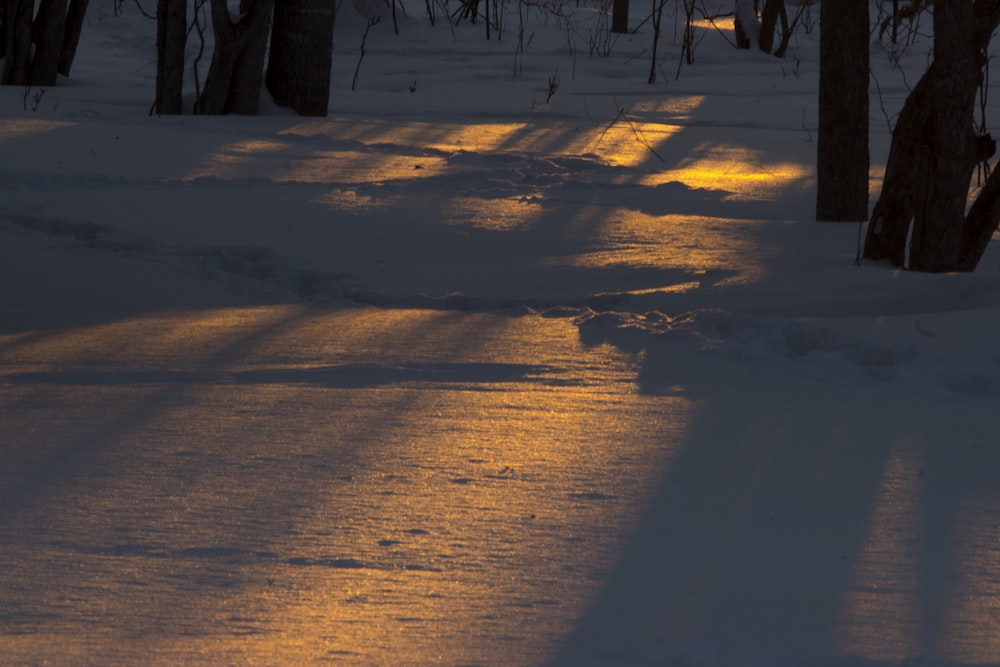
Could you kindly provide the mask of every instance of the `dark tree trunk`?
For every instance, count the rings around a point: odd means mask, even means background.
[[[6,43],[3,78],[2,83],[6,85],[28,85],[31,65],[33,0],[5,0],[6,28]]]
[[[743,29],[743,24],[739,22],[741,17],[737,16],[733,21],[733,32],[736,36],[736,48],[741,49],[749,49],[751,45],[750,42],[750,37],[747,33],[747,31]]]
[[[929,131],[924,127],[930,125],[929,117],[933,112],[933,94],[935,71],[932,65],[917,83],[905,102],[894,129],[881,194],[874,207],[866,235],[864,257],[875,260],[888,259],[894,266],[905,266],[909,228],[918,209],[923,210],[932,176],[933,162],[931,148],[925,137]]]
[[[910,256],[910,267],[916,270],[933,272],[955,270],[961,248],[966,205],[971,177],[977,161],[977,141],[972,122],[976,91],[981,80],[981,50],[973,45],[973,6],[968,1],[938,2],[934,12],[934,63],[937,67],[933,89],[935,110],[926,126],[933,162],[933,168],[924,205],[918,212],[914,223]]]
[[[39,86],[54,86],[57,82],[59,60],[64,40],[67,5],[67,0],[41,0],[33,29],[33,40],[35,44],[35,52],[30,75],[29,84]]]
[[[881,196],[874,207],[866,238],[864,257],[877,260],[888,258],[895,266],[907,265],[907,236],[911,237],[908,267],[914,270],[933,272],[973,269],[996,226],[1000,186],[994,181],[984,188],[967,216],[964,210],[975,165],[982,158],[981,143],[972,126],[973,107],[990,38],[1000,21],[1000,0],[976,0],[975,5],[962,1],[935,3],[934,24],[935,39],[934,60],[906,101],[894,130]]]
[[[817,151],[817,190],[816,219],[822,221],[862,221],[868,218],[869,122],[869,0],[843,0],[839,3],[821,3],[821,17],[819,103],[819,121]]]
[[[186,12],[187,0],[158,0],[157,7],[157,70],[155,112],[159,114],[182,114],[183,76],[187,30]]]
[[[734,23],[734,29],[736,44],[739,49],[747,49],[751,48],[751,41],[745,30],[743,28],[737,17]]]
[[[259,97],[267,35],[274,0],[249,0],[244,8],[244,14],[238,23],[233,23],[230,18],[226,0],[211,0],[211,7],[215,46],[204,88],[196,105],[196,114],[219,114],[228,113],[255,114],[259,109]]]
[[[969,211],[966,219],[962,245],[956,270],[961,271],[973,271],[978,264],[1000,222],[1000,169],[994,169]]]
[[[329,101],[335,4],[333,0],[276,0],[266,79],[267,88],[277,104],[290,107],[302,116],[326,116]]]
[[[740,0],[734,0],[734,34],[737,47],[741,49],[748,49],[753,46],[751,36],[751,32],[757,32],[759,37],[759,25],[757,25],[757,16],[755,7],[747,9],[741,6]],[[744,25],[744,21],[748,22],[752,22],[753,25]],[[749,10],[753,16],[746,15]]]
[[[769,53],[773,52],[775,30],[780,17],[782,28],[782,45],[787,46],[787,37],[790,33],[784,0],[766,0],[761,13],[761,23],[759,39],[759,50]]]
[[[246,47],[241,50],[234,64],[228,104],[225,113],[235,113],[243,115],[256,115],[259,111],[261,90],[263,83],[268,31],[274,0],[269,0],[266,17],[255,25]]]
[[[87,6],[87,0],[73,0],[67,9],[67,0],[41,0],[37,13],[33,20],[34,0],[1,0],[5,17],[3,44],[4,70],[2,80],[3,85],[55,86],[59,74],[68,75],[74,58]]]
[[[79,42],[81,32],[89,0],[70,0],[65,22],[65,30],[58,63],[58,73],[64,76],[69,76]]]
[[[629,0],[613,0],[612,11],[612,20],[611,31],[620,34],[624,34],[628,33],[629,15]]]

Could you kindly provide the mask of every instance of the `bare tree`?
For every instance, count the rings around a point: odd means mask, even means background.
[[[158,0],[157,7],[157,70],[155,112],[161,114],[182,114],[183,72],[187,29],[186,14],[187,0]]]
[[[816,219],[823,221],[862,221],[868,218],[869,120],[869,0],[842,0],[838,3],[826,2],[821,4],[819,107],[819,121],[817,145],[817,190]]]
[[[64,36],[58,63],[58,72],[64,76],[69,76],[78,45],[89,0],[70,0],[65,20]]]
[[[5,0],[5,55],[3,77],[2,84],[7,85],[27,85],[31,83],[30,74],[32,63],[32,19],[34,8],[33,0]]]
[[[326,115],[329,101],[335,10],[334,0],[276,0],[267,69],[266,86],[277,104],[290,107],[301,115],[318,116]]]
[[[978,263],[1000,221],[1000,170],[994,170],[967,214],[965,209],[975,165],[993,153],[996,145],[988,135],[976,135],[973,124],[973,110],[991,36],[1000,24],[1000,0],[949,0],[934,3],[934,60],[905,102],[894,130],[882,191],[873,211],[866,236],[864,257],[877,260],[888,258],[893,264],[921,271],[972,271]]]
[[[611,31],[615,33],[624,34],[628,33],[629,13],[629,0],[614,0],[612,7],[612,24]]]
[[[784,58],[797,22],[802,12],[802,5],[791,23],[789,21],[784,0],[764,0],[759,22],[756,7],[758,3],[753,0],[734,0],[734,28],[736,43],[739,48],[748,49],[755,43],[760,50]],[[781,38],[775,46],[776,35]]]
[[[761,24],[759,38],[759,50],[769,53],[775,52],[774,45],[775,31],[780,18],[782,32],[782,40],[779,44],[780,52],[775,54],[782,58],[791,34],[784,0],[766,0],[761,11]]]
[[[1,0],[3,4],[4,24],[4,67],[2,83],[6,85],[26,85],[49,86],[56,85],[58,74],[68,75],[79,39],[87,4],[85,0],[76,0],[68,6],[67,0],[41,0],[36,13],[33,0]]]
[[[258,113],[268,32],[274,0],[242,0],[239,17],[231,17],[226,0],[211,0],[212,23],[215,46],[204,88],[196,105],[196,112],[203,114],[235,113],[252,115]]]

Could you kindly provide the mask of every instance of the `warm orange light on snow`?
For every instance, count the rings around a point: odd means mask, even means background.
[[[0,122],[0,142],[23,138],[75,125],[75,123],[31,118],[2,118]]]
[[[700,96],[679,96],[663,100],[638,102],[619,111],[604,109],[603,117],[585,126],[527,120],[520,122],[440,122],[368,120],[329,118],[301,123],[279,133],[280,139],[245,140],[224,146],[186,177],[213,176],[222,178],[255,177],[312,182],[325,181],[359,183],[401,179],[424,178],[440,173],[449,160],[462,160],[462,153],[554,157],[595,156],[608,164],[632,167],[644,164],[654,169],[658,160],[654,154],[669,138],[684,129],[675,121],[688,119],[704,98]],[[281,153],[287,149],[291,157],[301,156],[304,142],[314,150],[308,160],[294,159],[281,163]],[[462,163],[466,176],[474,178],[476,169]]]
[[[535,197],[490,199],[485,197],[475,197],[470,194],[449,198],[445,204],[443,222],[449,225],[466,227],[491,231],[509,231],[528,228],[541,218],[545,213],[540,194]]]
[[[394,153],[382,154],[350,149],[315,149],[304,158],[301,147],[274,140],[248,140],[228,144],[205,158],[200,166],[187,174],[185,178],[211,177],[229,180],[252,179],[265,179],[280,183],[298,182],[307,183],[374,184],[387,181],[427,178],[439,173],[445,165],[444,158],[431,156],[400,156]],[[290,157],[282,159],[282,151],[288,151]]]
[[[1000,503],[994,498],[976,498],[962,505],[960,514],[954,522],[950,563],[955,569],[950,589],[944,597],[948,604],[941,611],[941,637],[947,637],[946,642],[938,638],[932,645],[933,653],[957,664],[978,664],[995,662],[1000,654],[1000,583],[996,571],[1000,558]]]
[[[664,167],[661,157],[668,163],[675,159],[669,141],[682,133],[685,127],[677,122],[687,120],[704,100],[704,96],[678,96],[652,101],[640,101],[631,106],[621,106],[617,114],[607,121],[595,122],[594,126],[581,134],[578,141],[571,147],[579,154],[594,154],[609,164],[625,167],[644,167],[640,170],[622,173],[616,183],[643,183],[650,173],[659,173]]]
[[[739,201],[774,201],[779,199],[786,190],[793,188],[801,189],[808,186],[813,176],[813,166],[790,162],[770,162],[762,152],[728,144],[704,144],[697,147],[679,161],[677,165],[641,179],[644,185],[656,185],[676,181],[692,188],[700,188],[728,193],[725,199]]]
[[[52,632],[0,637],[0,650],[7,658],[42,654],[113,663],[141,654],[143,664],[233,663],[306,664],[342,659],[357,664],[544,664],[588,608],[670,458],[680,446],[690,403],[684,396],[644,396],[635,387],[636,360],[610,346],[585,346],[571,320],[530,315],[373,308],[320,309],[288,305],[153,313],[90,327],[0,338],[0,406],[6,445],[17,468],[0,470],[0,483],[32,478],[31,501],[5,508],[9,563],[0,573],[6,604],[18,609],[20,583],[43,577],[60,598],[30,603],[47,611]],[[18,525],[51,532],[53,539],[28,551],[16,543]],[[38,405],[52,418],[40,423],[31,418]],[[61,625],[64,614],[87,623]],[[68,451],[73,464],[58,472]]]
[[[1000,653],[1000,583],[996,576],[996,566],[1000,559],[1000,504],[994,498],[973,498],[954,503],[954,513],[944,518],[927,514],[922,502],[926,476],[949,474],[930,467],[925,472],[918,442],[900,441],[891,451],[869,522],[842,604],[837,631],[837,649],[845,654],[862,656],[879,661],[896,662],[916,655],[956,664],[992,664]],[[927,581],[944,581],[945,585],[928,588]],[[926,540],[933,539],[936,543],[929,547]]]
[[[699,283],[714,284],[750,281],[762,275],[765,258],[750,239],[732,233],[731,220],[694,215],[656,215],[620,209],[609,213],[607,208],[594,206],[581,216],[595,226],[599,250],[551,262],[579,267],[609,269],[627,267],[637,269],[653,269],[667,267],[682,270],[699,277]]]
[[[447,122],[433,123],[421,121],[405,121],[393,122],[386,119],[361,120],[330,117],[325,119],[305,122],[281,132],[285,136],[317,141],[329,140],[349,142],[356,142],[360,145],[383,148],[387,153],[397,149],[422,149],[431,153],[438,152],[449,154],[462,151],[481,152],[505,151],[522,141],[528,129],[527,122]]]
[[[871,512],[861,548],[856,557],[852,574],[844,593],[836,635],[837,649],[847,655],[863,656],[875,660],[892,662],[925,653],[920,585],[919,537],[921,528],[920,497],[923,481],[920,472],[919,445],[900,440],[891,451]]]

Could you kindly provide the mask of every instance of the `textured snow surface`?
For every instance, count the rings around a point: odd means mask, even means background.
[[[992,246],[973,275],[918,275],[873,263],[855,264],[860,225],[813,223],[819,5],[807,7],[786,59],[731,49],[731,17],[697,25],[696,63],[678,68],[682,27],[668,2],[655,85],[648,85],[651,25],[633,2],[630,34],[612,38],[610,57],[599,57],[607,16],[585,4],[562,7],[562,19],[530,7],[520,50],[516,7],[508,6],[503,34],[486,40],[483,22],[430,25],[417,3],[371,28],[355,92],[350,90],[366,20],[349,5],[338,14],[329,117],[300,119],[264,98],[260,117],[149,117],[155,73],[155,26],[132,5],[91,7],[72,77],[46,91],[0,88],[0,582],[0,663],[15,665],[255,664],[804,667],[1000,666],[1000,252]],[[877,194],[892,119],[930,56],[925,24],[902,52],[873,49],[872,202]],[[186,106],[196,94],[188,73]]]

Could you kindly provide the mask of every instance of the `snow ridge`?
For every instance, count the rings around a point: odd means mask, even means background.
[[[575,316],[586,310],[608,310],[630,299],[629,293],[612,291],[566,299],[525,296],[503,297],[485,297],[458,292],[436,295],[418,292],[407,294],[387,294],[362,286],[356,277],[346,273],[322,271],[283,255],[268,246],[248,245],[186,246],[133,235],[111,226],[87,222],[70,222],[21,214],[8,214],[5,219],[20,231],[40,234],[77,248],[109,253],[134,260],[157,263],[172,263],[185,270],[213,279],[226,281],[236,292],[258,294],[264,297],[281,298],[289,296],[314,304],[335,304],[342,301],[373,306],[465,311],[526,310],[547,311],[569,309],[568,316]]]
[[[980,349],[968,349],[962,357],[944,349],[936,334],[918,319],[902,318],[882,339],[861,335],[842,323],[807,318],[752,316],[715,308],[700,308],[672,316],[657,311],[642,313],[588,311],[577,318],[582,338],[590,344],[608,342],[631,352],[665,352],[680,343],[684,349],[693,349],[702,355],[720,357],[739,362],[761,372],[785,372],[828,383],[833,382],[849,386],[857,382],[898,385],[902,391],[995,401],[1000,400],[1000,352],[987,344]]]
[[[345,291],[340,285],[347,274],[320,271],[302,267],[282,257],[276,251],[264,246],[229,246],[183,247],[134,236],[110,226],[87,222],[72,222],[16,214],[7,216],[10,223],[22,229],[54,237],[87,249],[107,252],[137,260],[152,262],[176,262],[209,277],[230,280],[238,287],[241,282],[246,290],[249,282],[262,285],[269,291],[288,292],[307,300],[313,300],[324,295],[344,295]]]
[[[781,370],[822,382],[895,384],[908,392],[995,401],[1000,400],[1000,353],[984,342],[983,348],[964,350],[962,355],[946,354],[934,329],[939,326],[913,315],[896,317],[898,321],[886,335],[873,337],[834,319],[743,314],[719,307],[704,307],[667,314],[661,310],[633,311],[650,301],[626,292],[609,292],[568,297],[484,297],[456,292],[440,295],[420,293],[386,294],[363,286],[350,274],[316,270],[264,246],[185,246],[134,236],[108,225],[9,214],[6,220],[21,230],[41,234],[84,248],[142,261],[172,263],[203,276],[228,282],[235,290],[279,298],[289,295],[310,303],[333,305],[345,302],[383,307],[468,311],[522,310],[558,317],[571,317],[580,327],[582,340],[591,344],[608,342],[630,352],[682,349],[694,350],[696,354],[726,358],[762,372]]]

